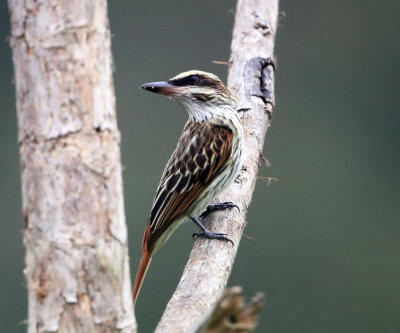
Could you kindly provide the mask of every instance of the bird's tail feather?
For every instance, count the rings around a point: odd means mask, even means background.
[[[147,239],[149,235],[150,231],[148,226],[145,230],[145,234],[143,239],[142,250],[142,256],[136,276],[133,288],[133,304],[135,304],[138,295],[142,284],[149,266],[152,258],[153,251],[148,251],[147,246]]]

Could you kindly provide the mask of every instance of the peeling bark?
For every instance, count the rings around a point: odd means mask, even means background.
[[[105,0],[8,0],[11,17],[11,43],[15,71],[24,221],[24,243],[26,248],[25,269],[29,302],[29,323],[28,332],[136,332],[136,324],[133,313],[127,246],[127,236],[124,212],[119,144],[120,135],[117,127],[111,65],[110,37]]]
[[[238,112],[242,114],[242,121],[245,133],[244,154],[244,163],[242,171],[237,179],[219,198],[220,202],[231,201],[240,206],[240,213],[236,210],[215,213],[208,220],[206,225],[210,230],[225,233],[234,241],[234,247],[228,243],[202,239],[198,239],[195,243],[178,286],[167,306],[165,311],[156,329],[156,333],[167,332],[186,332],[209,313],[221,295],[229,277],[243,230],[246,224],[245,218],[255,185],[265,133],[269,126],[274,107],[274,66],[272,62],[275,36],[277,27],[278,9],[278,0],[265,1],[261,0],[239,0],[237,5],[231,49],[231,56],[228,80],[228,87],[239,100]]]

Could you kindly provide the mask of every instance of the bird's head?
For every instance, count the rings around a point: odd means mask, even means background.
[[[143,89],[169,97],[181,104],[187,109],[190,115],[194,113],[201,115],[202,111],[212,112],[212,109],[227,106],[234,108],[236,105],[236,101],[230,92],[216,75],[198,70],[192,70],[190,71],[184,72],[172,78],[167,81],[147,83],[141,86]]]

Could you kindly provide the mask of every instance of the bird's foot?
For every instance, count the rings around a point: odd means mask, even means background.
[[[220,233],[216,233],[212,232],[205,228],[205,227],[197,217],[191,216],[190,219],[202,230],[198,232],[193,234],[192,237],[195,241],[198,238],[216,239],[225,241],[229,242],[233,245],[234,245],[233,241],[228,238],[226,234]]]
[[[233,241],[227,237],[226,238],[227,234],[210,232],[211,231],[205,230],[207,231],[203,231],[195,233],[192,236],[192,237],[195,241],[198,237],[199,238],[216,239],[224,241],[229,242],[233,245],[232,246],[234,245]]]
[[[204,219],[207,216],[213,212],[221,210],[236,208],[240,211],[239,207],[231,202],[225,202],[221,203],[213,204],[208,205],[205,211],[200,215],[200,219]]]

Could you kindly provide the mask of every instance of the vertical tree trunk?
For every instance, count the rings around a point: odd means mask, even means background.
[[[127,236],[124,213],[119,144],[120,136],[117,128],[111,66],[110,37],[105,0],[8,0],[11,14],[11,43],[15,71],[24,218],[24,241],[26,249],[26,267],[25,272],[29,296],[29,332],[136,332],[136,325],[132,306],[127,246]]]
[[[167,307],[156,329],[156,333],[181,332],[187,332],[191,328],[204,316],[209,316],[214,304],[221,296],[230,274],[242,233],[246,223],[245,219],[254,189],[266,131],[269,127],[274,105],[274,67],[270,59],[273,55],[278,16],[278,0],[239,0],[237,6],[231,48],[231,56],[228,80],[228,87],[239,100],[238,111],[241,115],[245,134],[244,151],[244,162],[242,170],[237,180],[220,196],[219,202],[232,201],[240,207],[240,213],[235,210],[213,214],[208,221],[210,230],[225,233],[235,242],[233,248],[229,243],[212,241],[201,239],[196,241],[178,286]]]

